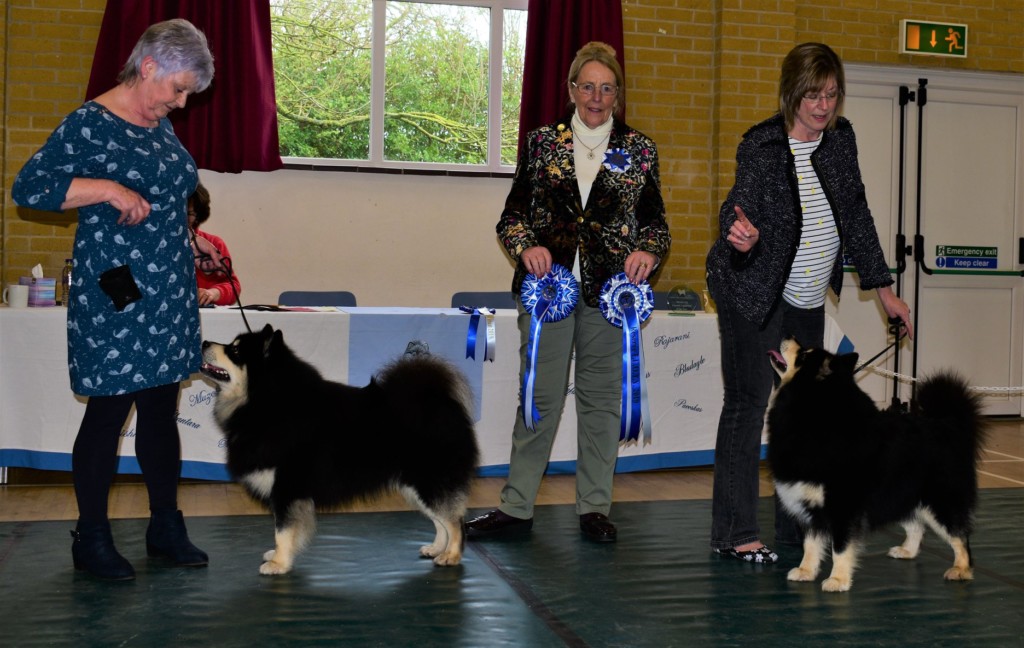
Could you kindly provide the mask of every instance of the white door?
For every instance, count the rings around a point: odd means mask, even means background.
[[[900,375],[921,377],[940,370],[955,369],[972,385],[997,389],[983,392],[986,415],[1024,415],[1021,392],[1010,389],[1022,385],[1024,361],[1024,248],[1024,86],[1024,77],[848,65],[846,110],[857,134],[861,168],[876,225],[891,268],[896,269],[900,186],[899,158],[904,157],[903,218],[907,246],[915,246],[915,234],[924,237],[919,254],[932,274],[915,271],[913,253],[906,258],[907,269],[900,279],[902,297],[917,314],[917,340],[903,342],[897,368]],[[841,303],[828,308],[865,361],[893,341],[887,333],[884,316],[873,294],[858,292],[856,274],[847,274]],[[894,380],[875,372],[864,372],[859,383],[881,404],[893,402]],[[906,131],[900,148],[900,86],[914,94],[903,115]],[[909,383],[900,381],[897,395],[904,404],[912,398]],[[893,351],[878,359],[891,371],[896,363]],[[920,177],[917,166],[919,129],[921,134]],[[916,99],[924,94],[926,102],[920,111]]]

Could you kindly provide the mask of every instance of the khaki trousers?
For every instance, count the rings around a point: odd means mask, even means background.
[[[608,514],[611,506],[613,476],[618,453],[620,420],[622,331],[608,322],[597,308],[588,307],[581,299],[570,316],[560,321],[542,324],[536,364],[535,403],[541,418],[531,433],[525,426],[521,401],[515,419],[508,481],[502,490],[500,510],[516,518],[531,518],[538,489],[547,466],[567,393],[570,389],[575,393],[577,428],[576,512],[580,515],[593,512]],[[520,389],[525,370],[531,317],[520,304],[518,322],[521,337],[520,358]],[[574,385],[569,385],[570,362],[575,351]]]

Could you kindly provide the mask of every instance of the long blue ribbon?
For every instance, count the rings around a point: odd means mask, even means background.
[[[653,311],[652,291],[646,281],[633,285],[623,272],[608,279],[603,288],[599,304],[603,315],[613,325],[623,329],[622,358],[622,381],[620,411],[620,443],[637,442],[642,431],[645,445],[650,443],[652,438],[652,427],[642,343],[641,324]]]
[[[642,418],[642,373],[640,330],[640,321],[634,303],[630,303],[623,311],[623,362],[620,442],[638,441]]]
[[[488,316],[493,316],[496,310],[483,307],[475,309],[465,306],[460,306],[460,311],[471,315],[467,332],[466,351],[466,358],[475,359],[475,352],[477,344],[477,337],[481,315]],[[495,353],[494,347],[496,338],[493,329],[493,317],[486,317],[487,327],[487,334],[485,338],[485,352],[484,359],[493,362]]]
[[[638,338],[640,353],[640,382],[641,400],[642,426],[643,441],[644,445],[649,445],[652,441],[652,419],[649,402],[647,382],[642,340],[642,334],[638,334]]]
[[[538,298],[531,316],[526,363],[521,394],[521,405],[526,428],[532,432],[541,418],[537,410],[534,398],[534,388],[536,376],[536,362],[539,346],[540,336],[543,317],[552,303],[541,294]]]
[[[471,316],[467,333],[466,350],[466,358],[475,359],[475,353],[477,332],[479,323],[480,315],[476,310],[470,310]],[[461,308],[465,312],[466,306]]]

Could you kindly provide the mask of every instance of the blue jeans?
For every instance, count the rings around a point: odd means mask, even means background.
[[[730,306],[729,299],[718,299],[714,285],[709,282],[709,288],[718,308],[724,399],[716,440],[713,489],[711,540],[712,549],[726,549],[760,540],[760,530],[757,520],[760,452],[765,413],[776,375],[769,362],[767,351],[778,348],[784,337],[794,336],[804,346],[822,347],[824,334],[824,307],[805,309],[794,307],[781,299],[764,326],[751,322]],[[775,542],[798,545],[801,541],[799,529],[790,517],[781,512],[776,501]]]

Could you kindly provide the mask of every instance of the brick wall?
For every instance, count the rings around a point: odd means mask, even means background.
[[[797,43],[809,41],[827,42],[846,62],[1024,74],[1024,3],[1019,0],[845,0],[723,0],[683,3],[672,0],[623,0],[629,122],[655,139],[659,146],[663,188],[674,239],[672,250],[657,283],[661,291],[679,284],[703,287],[703,261],[710,242],[717,233],[717,211],[733,181],[736,147],[744,130],[777,110],[778,69],[786,53]],[[969,24],[969,59],[899,55],[899,22],[902,18]]]
[[[5,149],[6,137],[6,112],[3,107],[4,103],[0,100],[0,289],[7,284],[3,283],[4,275],[4,261],[6,245],[6,230],[4,226],[6,222],[4,215],[7,209],[7,191],[6,172],[8,156]],[[5,71],[7,67],[7,14],[5,6],[0,5],[0,71]],[[0,73],[0,97],[6,97],[6,73]]]
[[[62,215],[29,210],[18,210],[10,199],[10,187],[23,162],[35,152],[64,116],[80,104],[84,96],[105,4],[104,0],[8,0],[7,22],[3,31],[3,53],[6,58],[4,97],[6,109],[3,119],[3,266],[0,278],[3,282],[16,281],[18,276],[36,264],[43,265],[47,277],[58,277],[65,258],[71,255],[76,214],[73,210]]]
[[[718,11],[711,2],[695,3],[680,9],[673,0],[623,2],[625,59],[627,82],[627,122],[654,138],[658,146],[662,188],[673,239],[669,258],[664,260],[657,286],[662,289],[704,278],[694,270],[702,267],[707,248],[708,196],[713,183],[714,152],[711,146],[717,126],[712,118],[717,109],[714,91],[719,82],[716,76],[716,56]]]
[[[796,7],[796,28],[799,41],[817,40],[830,43],[845,61],[891,65],[911,65],[942,69],[1024,73],[1024,3],[1018,0],[846,0],[841,8],[831,0],[801,0]],[[969,56],[967,60],[899,54],[899,23],[902,18],[968,25]]]
[[[1019,0],[812,0],[695,0],[684,4],[674,0],[623,0],[629,122],[655,139],[659,146],[663,187],[674,243],[657,285],[662,290],[678,284],[703,285],[703,259],[712,236],[717,235],[717,208],[731,185],[736,145],[743,131],[775,110],[779,62],[794,44],[810,40],[826,41],[848,62],[1024,74],[1024,3]],[[10,185],[21,164],[40,144],[65,114],[77,106],[83,97],[104,6],[103,0],[7,0],[8,12],[0,17],[0,58],[7,72],[0,80],[6,107],[0,126],[3,145],[2,196],[0,200],[3,240],[0,256],[0,283],[40,262],[49,276],[56,276],[71,246],[74,229],[73,213],[61,216],[15,209],[9,198]],[[966,60],[898,55],[900,18],[924,19],[969,24],[969,56]]]

